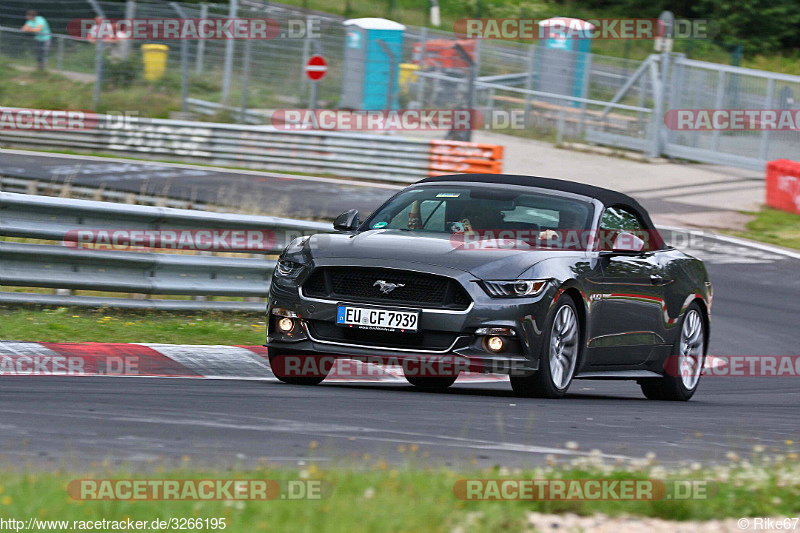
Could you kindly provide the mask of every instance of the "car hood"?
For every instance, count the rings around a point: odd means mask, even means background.
[[[513,248],[508,241],[483,241],[480,247],[465,245],[459,238],[446,234],[418,233],[399,230],[370,230],[355,234],[318,234],[309,239],[303,247],[308,259],[334,258],[386,260],[387,267],[399,261],[446,267],[468,272],[482,279],[514,279],[537,262],[553,256],[557,251]]]

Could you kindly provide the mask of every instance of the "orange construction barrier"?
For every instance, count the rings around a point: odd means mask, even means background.
[[[793,213],[800,214],[800,162],[781,159],[768,162],[766,178],[766,204],[771,207]]]
[[[469,66],[455,49],[455,44],[459,44],[472,59],[475,53],[475,40],[467,39],[462,40],[434,39],[425,42],[425,56],[422,59],[422,42],[414,42],[413,51],[414,64],[419,64],[421,57],[425,66],[432,67],[438,67],[447,69],[456,68],[465,68]]]
[[[442,140],[432,140],[430,143],[429,176],[435,176],[454,173],[480,173],[497,174],[502,173],[503,146],[483,143]]]

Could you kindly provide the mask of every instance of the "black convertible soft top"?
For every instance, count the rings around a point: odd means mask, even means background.
[[[622,205],[630,208],[637,212],[646,228],[652,231],[657,240],[656,247],[661,247],[663,240],[657,231],[648,213],[636,200],[625,194],[605,188],[569,181],[551,178],[519,175],[495,174],[453,174],[425,178],[416,183],[455,182],[470,182],[500,184],[516,185],[536,187],[571,193],[597,199],[606,206]]]
[[[598,199],[606,206],[621,204],[641,207],[634,199],[622,193],[599,187],[575,182],[557,179],[531,176],[498,174],[454,174],[426,178],[416,183],[441,182],[474,182],[528,186],[544,188],[577,194]]]

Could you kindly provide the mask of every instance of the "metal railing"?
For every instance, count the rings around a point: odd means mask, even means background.
[[[158,159],[176,159],[220,165],[356,177],[393,182],[411,183],[432,175],[451,172],[476,172],[499,173],[502,159],[502,146],[452,141],[410,139],[398,136],[326,131],[284,131],[271,126],[254,126],[132,117],[123,121],[117,116],[98,115],[87,122],[92,124],[82,129],[62,130],[0,129],[0,144],[22,147],[72,149],[106,152]]]
[[[33,239],[57,242],[53,244],[0,241],[0,286],[8,286],[57,289],[56,294],[0,292],[0,303],[67,305],[96,307],[151,308],[175,310],[216,309],[255,311],[263,309],[275,260],[266,256],[280,252],[295,236],[332,231],[330,224],[265,216],[251,216],[49,197],[0,192],[0,236],[21,239]],[[268,230],[272,237],[264,250],[234,250],[227,247],[211,246],[199,254],[103,250],[82,247],[70,240],[78,229],[132,230]],[[72,290],[95,291],[141,295],[176,295],[193,297],[193,300],[127,298],[112,296],[92,296],[72,295]],[[238,297],[257,301],[204,301],[215,296]],[[241,252],[235,257],[210,254],[224,252]]]

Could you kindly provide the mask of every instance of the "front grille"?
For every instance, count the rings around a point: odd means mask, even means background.
[[[442,351],[448,349],[456,340],[458,334],[438,331],[419,331],[415,333],[388,332],[342,327],[330,322],[315,320],[308,320],[309,330],[313,338],[332,342],[361,345],[367,347],[377,346],[389,348],[416,349],[431,351]]]
[[[326,267],[315,270],[302,286],[303,294],[310,297],[372,303],[390,303],[403,305],[461,310],[467,309],[471,301],[470,297],[458,282],[449,278],[430,274],[388,269],[360,267]],[[387,294],[382,293],[375,284],[379,279],[399,286]]]

